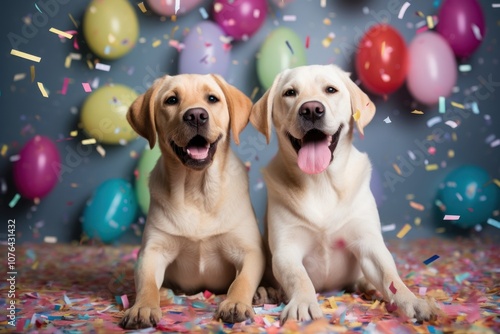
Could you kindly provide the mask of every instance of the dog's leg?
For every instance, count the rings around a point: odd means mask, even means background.
[[[354,251],[359,260],[363,272],[366,278],[383,294],[384,298],[391,302],[394,302],[398,308],[402,310],[408,317],[415,318],[419,321],[428,320],[436,316],[439,311],[438,307],[434,301],[430,299],[421,299],[416,297],[408,288],[400,278],[394,261],[381,236],[372,234],[366,233],[364,240],[357,242]]]
[[[142,328],[155,327],[162,316],[160,306],[160,295],[159,291],[164,279],[165,269],[171,260],[162,248],[158,247],[146,247],[141,250],[135,270],[136,300],[133,306],[125,312],[124,316],[120,322],[120,326],[127,329],[134,328]]]
[[[280,318],[282,324],[289,320],[307,321],[313,319],[318,319],[324,316],[318,303],[316,296],[315,289],[302,262],[303,256],[302,251],[298,250],[297,244],[290,242],[289,244],[281,246],[273,255],[273,271],[277,279],[283,288],[289,301],[282,313]]]
[[[237,268],[238,274],[228,290],[227,297],[224,301],[220,303],[214,317],[216,319],[220,319],[225,322],[234,323],[244,321],[249,318],[253,318],[254,312],[252,306],[252,298],[263,275],[265,259],[263,253],[259,250],[247,251],[242,261],[241,269]]]

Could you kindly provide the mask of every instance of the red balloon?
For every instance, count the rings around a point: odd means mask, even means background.
[[[43,136],[37,135],[25,144],[20,153],[20,158],[14,165],[13,170],[14,182],[20,194],[28,199],[41,198],[51,191],[56,184],[60,174],[60,156],[57,148],[53,142],[48,138]]]
[[[404,83],[407,73],[407,48],[404,40],[397,30],[386,24],[379,24],[370,28],[365,34],[359,43],[356,55],[356,70],[363,85],[371,92],[382,95],[391,93],[395,91]]]

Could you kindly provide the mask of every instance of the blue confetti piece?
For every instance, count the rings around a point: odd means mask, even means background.
[[[488,224],[497,228],[500,229],[500,222],[492,218],[488,218],[487,223]]]
[[[444,114],[446,110],[445,99],[445,97],[441,96],[439,98],[439,113]]]
[[[69,297],[68,298],[66,294],[64,294],[63,298],[66,304],[71,305],[72,303]]]
[[[36,2],[35,5],[35,6],[37,10],[41,13],[43,13],[38,6]]]
[[[208,18],[208,14],[205,8],[204,7],[200,7],[199,9],[200,15],[201,15],[203,19],[207,19]]]
[[[428,265],[438,259],[439,257],[438,255],[434,255],[424,261],[422,262],[426,265]]]
[[[470,276],[470,273],[466,272],[467,273],[458,274],[460,275],[455,275],[455,280],[460,284]]]
[[[118,305],[122,305],[122,301],[121,296],[115,296],[115,300]]]
[[[290,50],[293,56],[294,52],[288,40],[287,39],[286,44]]]
[[[201,309],[205,309],[207,308],[207,304],[201,301],[193,301],[192,304],[193,307],[196,308]]]
[[[480,113],[479,108],[477,102],[473,101],[475,102],[472,102],[471,107],[474,114],[478,114]]]
[[[11,208],[15,207],[21,197],[20,194],[16,193],[12,200],[9,203],[9,207]]]

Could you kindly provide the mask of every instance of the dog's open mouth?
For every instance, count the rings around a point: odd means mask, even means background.
[[[172,140],[170,143],[172,148],[176,154],[183,164],[194,169],[202,169],[206,166],[211,163],[214,155],[216,151],[218,142],[221,138],[221,136],[215,141],[213,143],[209,143],[206,138],[200,135],[197,135],[191,139],[185,147],[181,147],[176,145]]]
[[[298,167],[304,172],[308,174],[315,174],[323,172],[328,166],[333,159],[333,154],[337,146],[342,128],[342,126],[340,126],[336,133],[332,135],[328,135],[319,130],[315,129],[308,131],[302,139],[298,139],[288,134],[291,143],[298,155]]]

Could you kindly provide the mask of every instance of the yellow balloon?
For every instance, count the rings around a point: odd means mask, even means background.
[[[137,41],[139,33],[139,23],[134,9],[127,0],[93,0],[88,6],[85,12],[83,20],[83,34],[88,45],[93,52],[100,57],[108,59],[115,59],[121,57],[129,52],[135,45]]]
[[[92,92],[84,102],[81,112],[81,123],[85,131],[90,138],[94,138],[99,142],[107,144],[125,144],[129,141],[137,138],[137,134],[132,128],[126,119],[126,115],[129,107],[138,95],[133,89],[123,85],[114,85],[110,86],[104,86]]]

